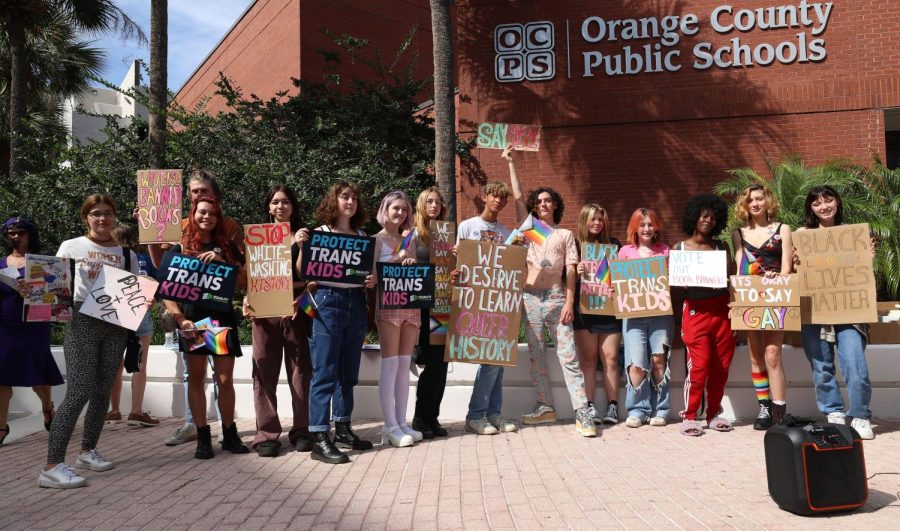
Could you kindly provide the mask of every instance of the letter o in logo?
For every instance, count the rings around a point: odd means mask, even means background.
[[[522,51],[525,47],[525,42],[524,27],[520,24],[506,24],[495,27],[495,36],[494,40],[495,50],[498,53],[515,52]]]

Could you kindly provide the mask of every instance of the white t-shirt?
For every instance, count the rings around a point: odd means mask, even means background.
[[[462,240],[488,241],[489,242],[503,244],[512,232],[507,228],[498,222],[487,222],[481,216],[476,216],[463,221],[458,225],[457,232],[457,243]]]
[[[123,252],[123,247],[119,246],[108,247],[97,244],[83,236],[78,238],[67,240],[61,244],[56,254],[57,257],[67,257],[75,260],[75,281],[74,298],[75,302],[83,302],[104,264],[120,269],[125,269],[125,262]],[[130,272],[138,274],[138,262],[136,254],[131,251],[127,251],[131,253]]]

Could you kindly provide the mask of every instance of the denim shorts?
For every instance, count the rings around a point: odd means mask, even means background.
[[[138,337],[145,337],[152,336],[154,330],[152,316],[149,308],[144,317],[136,331],[135,334]]]

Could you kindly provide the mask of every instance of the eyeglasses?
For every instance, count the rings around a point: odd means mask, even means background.
[[[22,236],[27,234],[28,232],[25,230],[10,230],[5,233],[10,237],[15,236]]]
[[[89,217],[97,219],[106,218],[110,218],[115,216],[115,213],[111,211],[92,211],[88,213]]]

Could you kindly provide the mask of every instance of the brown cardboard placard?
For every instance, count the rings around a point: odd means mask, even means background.
[[[750,330],[799,331],[801,323],[801,300],[798,275],[790,274],[767,278],[755,275],[735,275],[730,277],[730,289],[732,297],[731,326],[732,330]]]
[[[522,295],[526,279],[526,250],[521,246],[464,240],[459,243],[457,267],[460,273],[458,283],[453,289],[448,334],[444,356],[444,360],[493,365],[515,366],[520,326]]]
[[[794,231],[793,242],[800,259],[798,270],[800,278],[800,294],[811,298],[810,324],[852,324],[877,322],[876,290],[868,224],[854,224],[834,227]]]
[[[137,215],[139,234],[139,242],[143,244],[154,243],[177,243],[181,241],[182,231],[182,196],[183,192],[182,169],[149,169],[137,171]]]
[[[668,281],[668,272],[665,256],[623,260],[610,263],[613,287],[615,291],[616,316],[620,318],[630,318],[669,315],[673,313]]]
[[[612,282],[604,282],[596,277],[605,257],[606,261],[605,267],[608,269],[611,262],[617,259],[618,246],[611,244],[588,243],[586,242],[581,244],[581,262],[585,264],[585,272],[580,276],[579,291],[579,310],[582,314],[591,315],[603,315],[612,316],[616,315],[614,298],[611,293]]]
[[[253,224],[244,225],[244,239],[247,255],[247,296],[250,312],[253,317],[272,317],[289,316],[293,314],[293,264],[291,258],[291,229],[289,223]]]
[[[456,258],[453,254],[452,250],[456,242],[456,226],[455,222],[433,220],[430,224],[430,230],[432,239],[429,249],[430,260],[435,266],[435,283],[434,306],[430,312],[430,330],[429,345],[446,345],[447,327],[450,316],[451,300],[453,291],[450,282],[450,272],[455,268]]]

